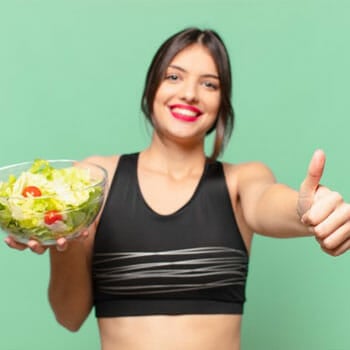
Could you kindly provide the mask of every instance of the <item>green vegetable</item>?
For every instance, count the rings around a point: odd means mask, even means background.
[[[53,168],[47,160],[38,159],[34,161],[30,169],[22,173],[17,178],[11,174],[6,182],[0,182],[0,225],[2,229],[25,241],[32,237],[42,242],[75,233],[90,224],[98,213],[103,199],[103,183],[97,186],[98,180],[92,178],[88,169],[74,166],[60,169]],[[55,210],[59,212],[62,219],[48,226],[44,219],[45,213]],[[28,186],[36,186],[41,192],[41,196],[23,196],[23,190]]]

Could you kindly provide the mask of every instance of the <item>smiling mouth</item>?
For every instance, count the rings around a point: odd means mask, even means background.
[[[177,119],[179,119],[185,121],[192,122],[198,119],[203,113],[201,110],[196,107],[188,105],[183,105],[178,104],[174,105],[171,105],[170,108],[171,114]]]

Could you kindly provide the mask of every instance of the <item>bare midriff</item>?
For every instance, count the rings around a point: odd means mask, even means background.
[[[239,350],[240,344],[241,315],[180,315],[178,316],[150,316],[99,318],[98,322],[101,339],[101,349],[104,350],[170,350]]]

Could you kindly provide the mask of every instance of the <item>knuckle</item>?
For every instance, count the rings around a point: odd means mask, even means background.
[[[343,197],[342,196],[339,192],[335,191],[332,191],[331,193],[333,200],[337,202],[341,202],[343,201]]]
[[[345,215],[349,217],[350,220],[350,205],[349,203],[345,203],[342,205],[342,209]]]
[[[330,252],[335,248],[335,246],[333,242],[328,240],[326,240],[322,242],[322,244],[323,248],[324,248]]]
[[[311,225],[311,215],[310,210],[308,211],[302,215],[301,219],[303,223],[307,225]]]
[[[305,222],[308,222],[306,223],[310,226],[315,226],[316,228],[317,221],[316,223],[316,219],[312,213],[309,213],[309,214],[306,219]]]
[[[314,233],[314,234],[318,240],[320,240],[324,237],[326,233],[322,227],[315,226],[313,229]]]

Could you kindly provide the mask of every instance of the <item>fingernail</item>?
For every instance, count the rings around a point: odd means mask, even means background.
[[[37,244],[34,242],[28,242],[28,246],[31,250],[35,250],[37,248]]]
[[[60,252],[63,252],[65,249],[65,247],[63,246],[56,245],[56,250]]]

